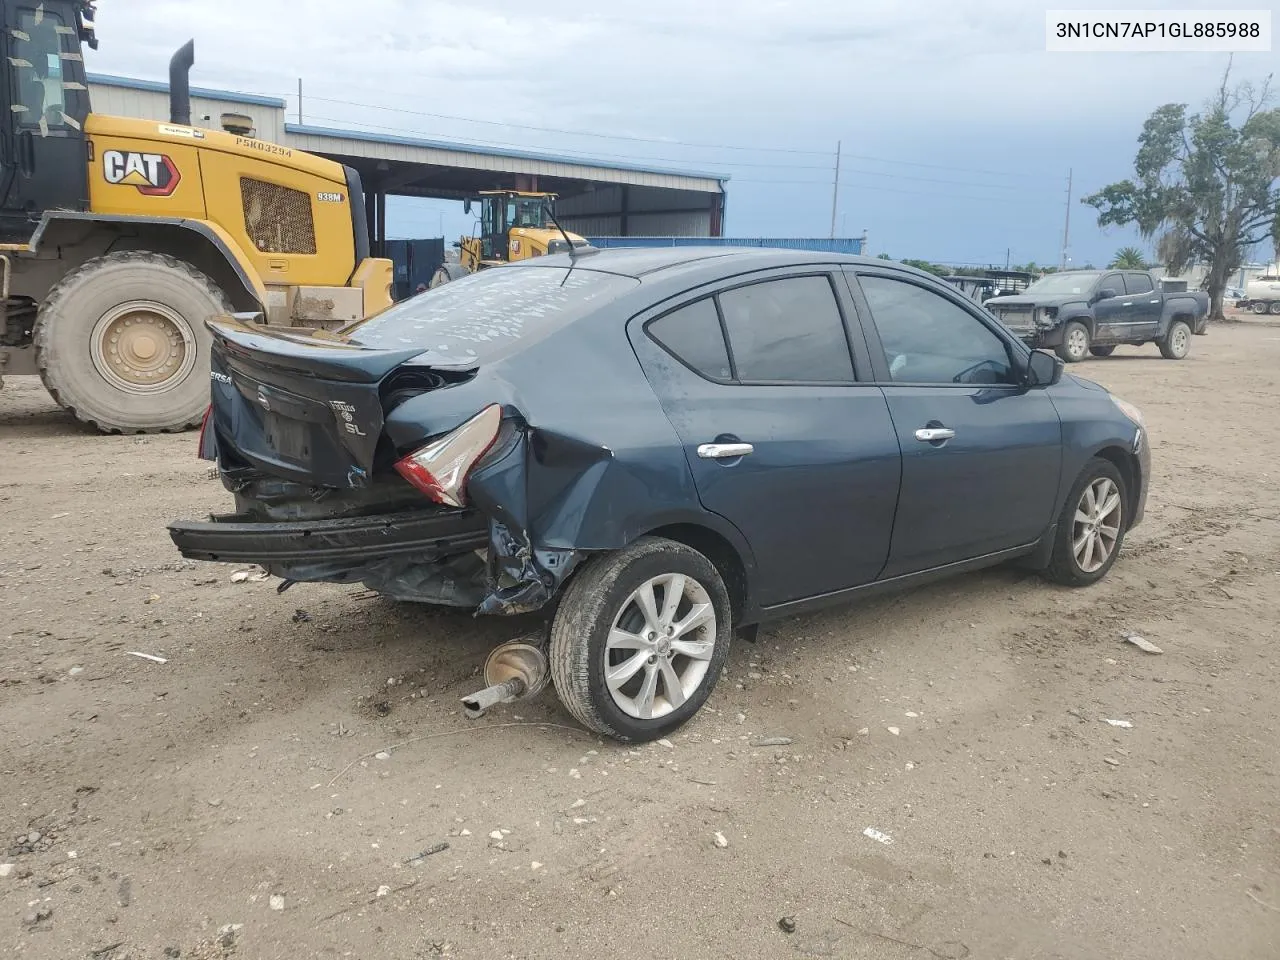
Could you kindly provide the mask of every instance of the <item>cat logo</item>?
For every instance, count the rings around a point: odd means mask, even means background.
[[[103,153],[103,172],[107,183],[134,186],[144,195],[166,197],[173,193],[181,180],[181,174],[171,159],[165,155],[108,150]]]

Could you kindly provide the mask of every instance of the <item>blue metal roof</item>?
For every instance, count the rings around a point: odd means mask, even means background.
[[[600,248],[659,248],[682,247],[750,247],[799,250],[813,252],[860,255],[862,251],[862,238],[742,238],[726,237],[614,236],[586,238],[593,245]],[[573,217],[566,215],[565,220],[571,227]]]
[[[190,87],[191,96],[223,102],[272,107],[284,109],[287,103],[284,99],[198,87]],[[87,77],[90,83],[136,90],[169,94],[169,83],[103,74],[89,73]]]
[[[726,182],[731,178],[726,174],[663,168],[624,162],[596,160],[517,149],[508,149],[462,143],[392,135],[291,123],[286,123],[284,129],[289,134],[321,136],[375,143],[401,145],[499,157],[568,164],[664,175],[702,178]]]

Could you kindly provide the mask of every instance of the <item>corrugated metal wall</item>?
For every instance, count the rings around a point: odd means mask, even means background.
[[[167,93],[93,83],[89,84],[93,112],[105,115],[164,121],[169,120],[169,99]],[[232,103],[193,96],[191,100],[192,123],[198,126],[216,129],[221,127],[220,117],[223,112],[250,116],[253,120],[258,139],[279,143],[283,137],[284,113],[281,109],[261,105]]]
[[[652,236],[587,236],[590,243],[598,247],[670,247],[693,246],[739,246],[793,249],[815,252],[850,254],[862,254],[862,238],[758,238],[694,237],[674,235]]]
[[[610,186],[576,196],[558,199],[555,213],[565,228],[581,235],[616,236],[623,235],[701,237],[709,237],[712,227],[711,203],[718,198],[713,194],[682,190],[655,190],[634,186],[626,188]]]

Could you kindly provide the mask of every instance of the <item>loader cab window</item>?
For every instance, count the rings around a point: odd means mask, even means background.
[[[511,227],[540,229],[545,226],[544,200],[540,198],[514,198],[508,202],[508,222]]]
[[[16,129],[39,129],[44,136],[51,130],[66,130],[69,126],[68,115],[77,112],[68,108],[66,84],[71,81],[66,69],[70,61],[62,56],[73,53],[76,45],[73,27],[70,32],[60,15],[44,9],[43,5],[37,8],[18,8],[15,25],[9,31],[9,64],[13,93],[12,113]]]

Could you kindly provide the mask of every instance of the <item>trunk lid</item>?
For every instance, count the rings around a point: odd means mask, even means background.
[[[211,356],[212,425],[221,454],[230,454],[261,470],[312,485],[345,488],[366,486],[370,481],[383,428],[382,382],[390,373],[423,351],[418,347],[403,349],[374,349],[340,341],[300,335],[222,317],[209,323],[213,336]]]

